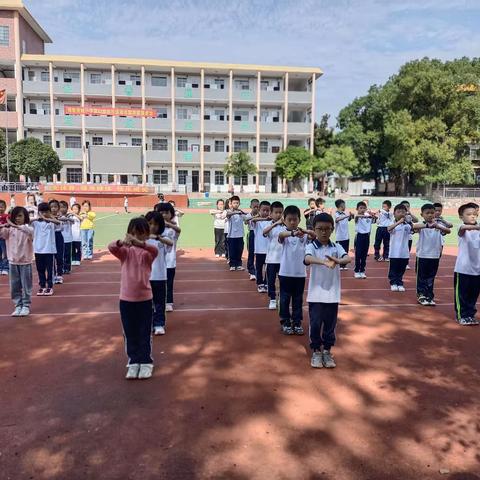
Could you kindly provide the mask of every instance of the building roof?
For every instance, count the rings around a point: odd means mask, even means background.
[[[0,0],[0,10],[9,10],[18,11],[19,13],[26,22],[45,43],[52,43],[52,40],[30,13],[21,0]]]
[[[265,73],[284,73],[286,72],[303,76],[306,74],[315,74],[317,78],[323,74],[322,70],[316,67],[274,66],[270,65],[238,64],[206,62],[194,62],[162,60],[130,58],[108,57],[73,56],[63,55],[42,55],[22,54],[22,62],[31,65],[42,65],[49,61],[58,66],[74,66],[82,63],[88,68],[102,67],[114,65],[117,67],[140,67],[142,66],[154,68],[165,69],[173,67],[180,71],[184,70],[187,71],[205,69],[220,73],[228,72],[230,70],[256,73],[258,71]]]

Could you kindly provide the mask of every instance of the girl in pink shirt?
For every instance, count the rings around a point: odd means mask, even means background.
[[[152,292],[150,284],[150,279],[152,264],[158,254],[158,248],[145,242],[150,236],[149,224],[144,217],[133,218],[129,223],[125,239],[115,241],[109,244],[108,248],[111,253],[121,261],[120,313],[124,334],[128,359],[126,379],[132,379],[139,378],[144,379],[152,377],[153,368],[153,360],[151,356],[152,310]]]
[[[28,316],[30,312],[32,285],[33,240],[33,229],[29,224],[29,215],[27,210],[23,207],[14,207],[10,215],[10,219],[7,219],[7,223],[0,225],[0,237],[6,241],[7,258],[10,264],[10,283],[11,297],[15,305],[15,309],[11,316]]]

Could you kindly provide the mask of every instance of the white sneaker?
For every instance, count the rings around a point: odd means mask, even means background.
[[[165,327],[161,326],[156,326],[158,327],[154,327],[154,335],[165,335],[166,332]]]
[[[138,376],[140,368],[140,364],[132,364],[127,366],[127,373],[125,377],[127,379],[136,379]]]
[[[250,274],[249,276],[249,280],[252,281],[256,280],[256,276],[254,274]]]
[[[359,279],[363,278],[361,273],[355,272],[354,274],[354,278]]]
[[[273,299],[269,301],[269,304],[268,309],[271,310],[276,310],[277,308],[277,304],[275,299]]]
[[[237,266],[236,269],[236,271],[243,271],[246,269],[242,266]]]
[[[22,307],[20,311],[19,316],[24,317],[24,316],[28,316],[30,313],[30,308],[28,307]]]
[[[401,292],[405,292],[406,290],[404,286],[403,285],[399,285],[401,286],[398,286],[398,291]]]
[[[407,265],[406,268],[406,270],[410,270],[411,269],[409,265]]]
[[[140,379],[147,379],[152,377],[153,371],[153,364],[141,364],[140,367],[138,375],[139,380]]]
[[[394,292],[398,292],[398,286],[396,285],[391,285],[391,291]]]
[[[218,258],[221,256],[219,254],[215,254],[215,257]]]
[[[260,293],[264,293],[264,290],[263,285],[258,285],[257,288],[257,292]]]
[[[361,274],[361,278],[364,279],[368,278],[367,277],[365,272],[362,272]]]
[[[7,270],[3,270],[2,272],[1,270],[1,275],[6,276],[10,275],[9,274],[9,271]]]
[[[11,315],[12,317],[16,317],[20,316],[20,315],[22,308],[23,307],[16,307],[14,311],[13,311]]]
[[[174,311],[173,304],[171,303],[167,303],[166,306],[165,311],[168,312],[172,312]]]
[[[236,268],[232,266],[232,267],[229,268],[230,271],[235,271],[236,269]]]
[[[323,368],[323,359],[322,352],[313,352],[311,359],[311,367],[314,368]]]

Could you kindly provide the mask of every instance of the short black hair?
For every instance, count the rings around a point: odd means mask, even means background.
[[[79,207],[77,208],[81,209],[81,205],[78,203],[74,203],[73,205],[72,203],[71,209],[73,209],[73,207]]]
[[[358,209],[360,207],[367,207],[367,205],[364,201],[360,201],[359,203],[358,201],[356,208]]]
[[[410,206],[410,202],[407,200],[403,200],[401,203],[401,204]]]
[[[443,204],[439,202],[434,202],[436,203],[433,203],[434,208],[442,208],[443,210]]]
[[[156,211],[150,211],[146,213],[145,218],[147,222],[151,222],[151,221],[156,224],[157,228],[157,233],[155,234],[160,235],[164,232],[165,228],[165,222],[163,216],[160,212]]]
[[[172,219],[175,215],[175,210],[173,206],[170,203],[166,202],[162,202],[157,204],[156,204],[154,208],[154,211],[159,212],[170,212]]]
[[[83,200],[82,202],[82,206],[86,204],[88,204],[89,208],[91,208],[91,202],[88,200]]]
[[[402,210],[407,211],[407,209],[404,203],[399,203],[401,204],[397,204],[394,208],[394,213],[399,210]]]
[[[333,229],[334,225],[334,222],[333,217],[329,214],[324,212],[315,216],[313,221],[313,225],[314,229],[315,227],[318,223],[330,223]]]
[[[312,197],[308,199],[308,203],[309,205],[312,201],[315,202],[315,198]]]
[[[49,207],[50,207],[54,204],[58,204],[56,205],[60,206],[60,202],[59,201],[55,199],[51,199],[48,203]]]
[[[251,206],[252,204],[253,203],[260,203],[259,199],[253,198],[255,199],[251,199],[250,204]],[[239,200],[241,199],[237,196],[233,196],[232,195],[231,200]]]
[[[318,198],[315,200],[316,206],[317,206],[321,205],[325,203],[325,200],[322,198]]]
[[[337,199],[335,202],[336,209],[337,208],[339,208],[341,204],[345,205],[345,201],[341,199]]]
[[[435,208],[434,204],[428,203],[423,205],[422,204],[421,211],[422,213],[427,210],[434,210]]]
[[[236,195],[233,195],[230,199],[230,201],[239,201],[240,203],[240,197]],[[251,201],[251,202],[252,203],[254,200]]]
[[[217,199],[216,203],[217,207],[220,202],[224,203],[224,200],[222,199]]]
[[[475,203],[471,202],[467,202],[469,203],[464,204],[459,207],[458,212],[459,216],[462,216],[465,210],[468,209],[472,208],[474,209],[478,209],[479,207],[480,206]]]
[[[386,200],[382,202],[382,205],[387,205],[390,209],[392,205],[392,202],[389,200]]]
[[[127,232],[127,233],[132,234],[135,232],[140,234],[144,234],[146,235],[150,233],[150,228],[148,222],[145,217],[138,217],[131,219],[128,225]]]
[[[271,205],[269,201],[265,200],[264,200],[262,201],[261,201],[260,205],[259,205],[261,209],[262,206],[266,206],[271,207]]]
[[[272,202],[270,206],[271,206],[271,210],[281,208],[283,212],[284,207],[282,203],[279,201],[275,201],[273,202]]]
[[[24,220],[25,224],[29,224],[30,222],[29,214],[27,210],[23,207],[22,206],[18,206],[13,208],[10,214],[11,221],[16,224],[16,217],[22,212],[24,216]]]
[[[48,212],[50,211],[50,207],[49,203],[45,202],[41,202],[38,206],[38,212]]]
[[[297,206],[293,205],[289,205],[284,209],[283,216],[286,217],[287,215],[291,215],[296,216],[300,219],[301,219],[301,215],[300,210]]]
[[[61,206],[69,208],[68,207],[68,203],[66,201],[62,200],[63,201],[59,201],[59,205]]]

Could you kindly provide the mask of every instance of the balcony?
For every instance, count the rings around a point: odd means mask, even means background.
[[[176,87],[175,90],[175,95],[176,99],[187,99],[185,100],[192,99],[200,99],[200,89],[198,88],[184,87]]]
[[[50,115],[25,114],[24,115],[24,124],[25,128],[39,128],[50,129]]]
[[[310,131],[311,123],[309,122],[288,122],[288,134],[291,135],[310,135]]]
[[[60,159],[60,160],[64,161],[75,160],[82,160],[82,149],[80,148],[57,148],[56,151]]]
[[[146,127],[147,131],[153,130],[162,131],[171,131],[171,119],[159,118],[147,118],[146,121]]]
[[[284,92],[282,91],[270,91],[262,90],[261,93],[261,101],[262,103],[279,104],[283,104],[284,100]]]
[[[205,120],[204,123],[205,134],[216,133],[224,134],[228,134],[228,122],[226,121],[210,120]]]
[[[85,116],[85,121],[86,129],[91,130],[112,130],[112,117],[104,116]]]
[[[212,86],[209,88],[204,89],[204,95],[205,101],[221,101],[228,102],[228,89],[224,88],[225,89],[213,88]]]
[[[10,129],[16,129],[18,124],[17,112],[8,111],[6,114],[4,111],[0,111],[0,128],[5,129],[7,125],[9,130]],[[4,131],[3,134],[5,133]]]
[[[137,131],[142,130],[142,119],[140,118],[124,117],[117,117],[116,122],[116,129],[119,130],[132,130]]]
[[[42,94],[49,97],[49,82],[35,81],[23,81],[23,91],[24,95],[33,94]],[[4,80],[10,80],[9,78]]]
[[[163,150],[147,150],[146,155],[146,159],[147,163],[151,163],[170,164],[171,162],[171,151]]]
[[[189,164],[200,164],[200,152],[193,152],[189,151],[187,152],[181,151],[177,151],[175,155],[176,157],[176,163]]]
[[[233,133],[236,134],[250,134],[252,135],[256,133],[256,124],[255,122],[243,121],[234,121],[233,124]]]
[[[15,78],[0,78],[0,89],[6,89],[7,93],[8,94],[12,94],[16,93],[16,82]]]
[[[69,83],[59,82],[55,82],[57,83],[53,83],[53,90],[54,94],[62,96],[65,95],[77,95],[79,96],[81,92],[80,83],[80,82]]]
[[[200,132],[200,121],[198,120],[181,120],[177,119],[175,122],[175,126],[176,132]]]
[[[59,116],[55,116],[55,127],[60,128],[66,127],[66,128],[70,127],[80,129],[81,127],[81,116],[79,115],[57,115]]]
[[[234,102],[256,103],[256,92],[253,90],[249,90],[233,89],[232,96]]]
[[[307,91],[289,91],[288,94],[288,100],[289,104],[301,104],[305,105],[306,104],[310,105],[311,103],[312,97],[312,93]]]
[[[229,154],[225,152],[205,152],[204,155],[204,163],[209,165],[211,164],[216,166],[221,165],[223,166],[227,163],[227,159]]]
[[[171,96],[171,91],[170,87],[168,87],[152,86],[151,84],[147,84],[145,88],[145,95],[147,98],[162,99],[168,99],[170,102]]]
[[[88,96],[111,97],[112,89],[112,85],[107,83],[103,84],[94,84],[87,82],[85,84],[85,95]]]
[[[137,97],[141,97],[141,86],[137,85],[119,85],[118,82],[115,86],[115,93],[116,97],[130,97],[134,98]]]
[[[268,134],[283,135],[283,129],[284,123],[282,122],[261,122],[260,125],[260,130],[261,134]]]

